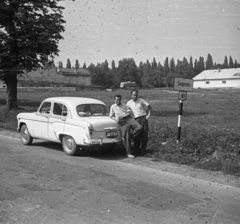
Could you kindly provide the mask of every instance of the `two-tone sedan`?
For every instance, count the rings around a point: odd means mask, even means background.
[[[78,149],[92,147],[113,148],[118,143],[122,141],[120,129],[118,123],[110,118],[106,105],[100,100],[90,98],[74,97],[52,97],[44,100],[41,104],[37,112],[27,113],[21,113],[17,115],[18,125],[17,129],[20,133],[22,143],[25,145],[30,145],[34,139],[42,139],[61,143],[66,154],[71,156],[77,153]]]

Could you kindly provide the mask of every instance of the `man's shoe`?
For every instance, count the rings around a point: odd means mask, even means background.
[[[127,157],[130,158],[134,158],[134,156],[130,154],[128,154]]]

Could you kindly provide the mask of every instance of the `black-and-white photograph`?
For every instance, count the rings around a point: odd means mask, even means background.
[[[240,0],[56,0],[0,0],[0,224],[240,224],[240,35]]]

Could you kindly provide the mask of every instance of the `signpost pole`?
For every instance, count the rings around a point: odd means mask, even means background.
[[[179,102],[179,108],[178,123],[178,128],[177,139],[177,143],[179,143],[181,135],[181,119],[183,107],[183,102],[181,99]]]
[[[187,92],[192,91],[193,91],[193,80],[189,79],[175,78],[174,83],[174,90],[179,90],[179,96],[178,94],[179,103],[179,107],[178,124],[177,142],[178,143],[179,143],[181,135],[181,119],[183,108],[183,101],[187,99]]]

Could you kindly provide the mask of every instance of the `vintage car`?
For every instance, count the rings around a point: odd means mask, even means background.
[[[47,140],[61,143],[66,154],[71,156],[76,154],[79,149],[95,147],[109,148],[114,148],[116,144],[122,141],[120,129],[118,123],[110,118],[106,105],[101,101],[96,99],[79,97],[52,97],[44,100],[36,112],[28,113],[20,113],[17,115],[18,125],[17,129],[20,134],[22,143],[25,145],[30,145],[34,138]]]

